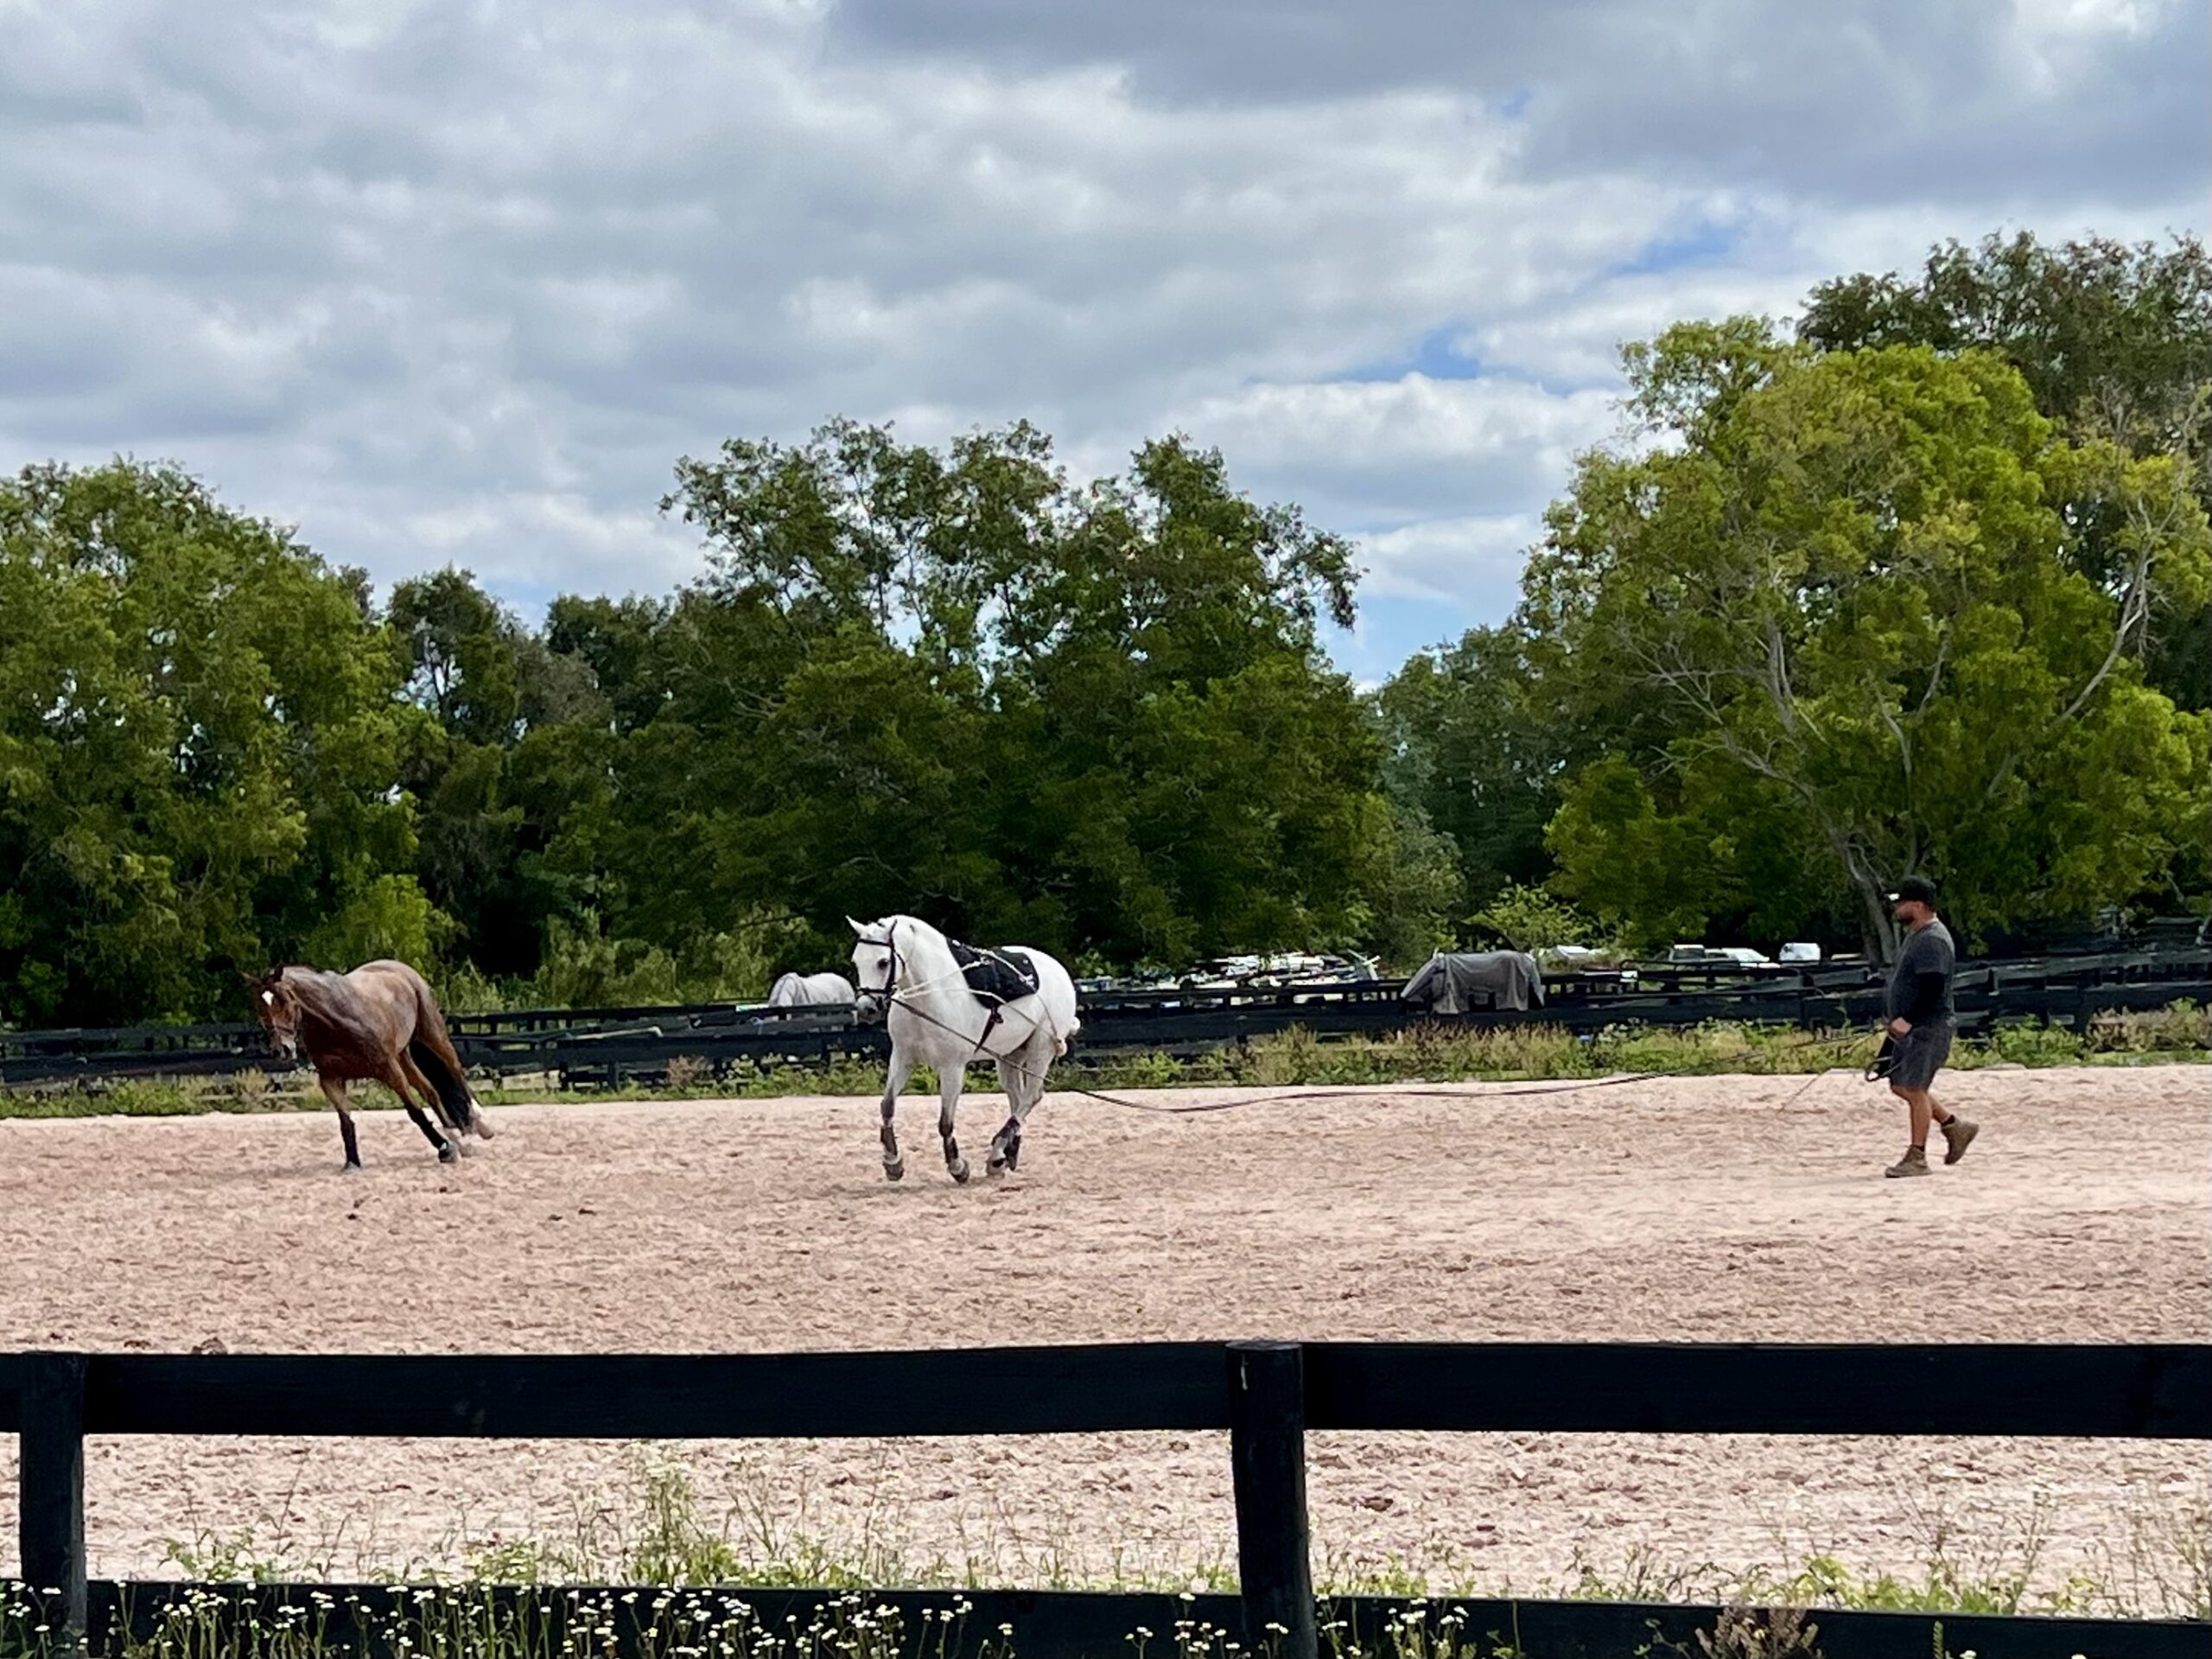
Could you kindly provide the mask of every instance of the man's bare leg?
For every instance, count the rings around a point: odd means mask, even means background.
[[[1890,1086],[1893,1094],[1907,1104],[1910,1138],[1908,1150],[1899,1161],[1884,1172],[1890,1178],[1926,1175],[1929,1172],[1924,1151],[1931,1118],[1929,1096],[1924,1090],[1910,1089],[1894,1083]]]
[[[1924,1149],[1936,1109],[1932,1096],[1926,1090],[1892,1085],[1891,1092],[1906,1104],[1908,1110],[1910,1146]]]

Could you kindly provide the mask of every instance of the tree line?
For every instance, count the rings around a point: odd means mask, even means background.
[[[1453,938],[1808,938],[1885,948],[1885,886],[1910,871],[1936,876],[1968,931],[2202,903],[2212,890],[2211,268],[2200,245],[2043,246],[2024,237],[1936,250],[1923,271],[1824,283],[1796,320],[1685,323],[1627,351],[1629,436],[1582,457],[1530,556],[1519,608],[1363,692],[1326,659],[1319,627],[1353,620],[1357,550],[1344,538],[1236,490],[1223,456],[1175,436],[1145,444],[1116,477],[1073,478],[1027,424],[926,447],[842,420],[794,444],[737,440],[679,462],[664,508],[700,534],[703,574],[667,596],[561,596],[532,624],[454,569],[402,581],[379,605],[367,580],[166,465],[33,466],[0,485],[0,1021],[25,1026],[225,1014],[240,969],[396,955],[430,965],[458,1000],[577,1003],[757,995],[772,969],[838,961],[845,916],[914,908],[970,938],[1033,941],[1092,965],[1179,964],[1238,950],[1353,947],[1404,963]]]

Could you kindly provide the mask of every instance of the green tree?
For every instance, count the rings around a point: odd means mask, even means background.
[[[1456,846],[1414,810],[1391,800],[1388,804],[1389,836],[1381,846],[1363,887],[1366,911],[1357,929],[1356,942],[1391,969],[1410,972],[1434,951],[1453,943],[1465,892]]]
[[[671,643],[669,603],[652,598],[563,595],[550,606],[542,645],[553,657],[581,667],[593,692],[605,702],[607,716],[616,729],[627,732],[647,724],[658,714],[670,694],[668,661]],[[584,717],[572,711],[563,718],[574,720]]]
[[[468,745],[498,745],[512,741],[519,733],[523,695],[516,642],[524,632],[511,614],[477,585],[471,573],[450,567],[396,584],[387,613],[392,628],[406,641],[413,661],[408,688],[451,737]]]
[[[1945,882],[1953,910],[1979,928],[2137,899],[2174,879],[2206,800],[2207,722],[2143,683],[2147,620],[2159,609],[2202,604],[2209,576],[2206,518],[2178,459],[2056,436],[2016,371],[1986,354],[1904,347],[1817,354],[1740,322],[1680,327],[1630,360],[1637,401],[1668,442],[1586,458],[1530,567],[1522,620],[1546,652],[1545,688],[1568,715],[1611,734],[1620,758],[1579,774],[1550,832],[1563,892],[1647,938],[1748,906],[1777,918],[1828,902],[1854,906],[1870,945],[1892,944],[1883,890],[1916,870]]]
[[[564,728],[603,733],[611,715],[588,659],[554,648],[478,585],[471,573],[450,567],[395,586],[387,617],[412,658],[407,695],[432,717],[406,759],[400,779],[418,806],[417,879],[441,913],[453,923],[436,936],[486,976],[524,977],[537,971],[553,919],[576,917],[586,893],[548,862],[545,854],[570,804],[542,787],[550,762],[575,753],[575,745],[548,740]],[[594,794],[588,779],[574,779],[587,800]]]
[[[1353,577],[1348,545],[1234,492],[1220,457],[1174,441],[1146,446],[1126,477],[1076,486],[1056,467],[1044,436],[1022,425],[933,448],[899,444],[887,429],[835,423],[798,447],[737,442],[680,466],[668,506],[702,531],[711,574],[651,620],[563,602],[550,643],[615,665],[625,683],[653,687],[622,741],[606,807],[563,842],[606,872],[612,925],[668,944],[740,917],[798,913],[834,939],[844,912],[919,906],[957,929],[1136,960],[1351,936],[1376,912],[1366,888],[1389,864],[1392,821],[1375,787],[1377,750],[1348,683],[1328,670],[1313,640],[1319,614],[1349,615]]]
[[[1000,824],[1020,841],[1022,897],[1061,938],[1089,942],[1114,961],[1179,963],[1228,950],[1355,940],[1376,911],[1366,886],[1388,868],[1395,830],[1377,788],[1380,747],[1347,679],[1330,670],[1315,643],[1319,616],[1349,620],[1355,575],[1348,544],[1307,524],[1294,507],[1259,505],[1234,491],[1220,454],[1169,439],[1141,448],[1128,474],[1069,493],[1033,553],[1000,582],[995,624],[1001,670],[993,683]]]
[[[226,508],[195,480],[173,468],[118,463],[96,468],[37,466],[0,485],[0,863],[15,873],[0,910],[0,1020],[98,1023],[207,1014],[235,992],[230,972],[296,955],[334,914],[406,912],[413,842],[410,810],[391,790],[410,723],[394,696],[404,671],[391,635],[371,617],[359,573],[333,570],[283,529]]]
[[[1552,868],[1544,830],[1559,806],[1558,780],[1572,759],[1575,740],[1539,698],[1526,637],[1510,626],[1472,629],[1457,644],[1413,655],[1371,699],[1385,746],[1383,783],[1391,800],[1417,815],[1452,843],[1467,899],[1478,906],[1511,885],[1541,881]]]
[[[1596,946],[1604,944],[1590,918],[1542,888],[1516,883],[1501,891],[1471,918],[1478,925],[1499,938],[1510,949],[1534,953],[1565,945]]]
[[[1800,338],[1826,351],[1918,344],[1945,352],[1986,351],[2001,357],[2021,372],[2040,410],[2077,442],[2108,441],[2136,456],[2171,455],[2188,470],[2200,502],[2212,510],[2212,258],[2199,238],[2180,235],[2165,246],[2091,238],[2050,248],[2022,232],[2010,238],[1989,237],[1974,249],[1952,241],[1932,251],[1920,276],[1859,274],[1824,283],[1809,296]],[[2167,598],[2146,621],[2146,682],[2190,709],[2212,708],[2212,607]]]

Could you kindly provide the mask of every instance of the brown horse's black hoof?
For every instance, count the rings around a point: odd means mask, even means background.
[[[437,1155],[440,1164],[453,1164],[459,1160],[461,1154],[459,1149],[452,1142],[446,1142],[440,1146]]]
[[[887,1179],[894,1182],[903,1179],[906,1171],[903,1158],[895,1161],[886,1163],[884,1166],[884,1173]]]

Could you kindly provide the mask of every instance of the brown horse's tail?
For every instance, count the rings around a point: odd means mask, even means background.
[[[472,1129],[482,1138],[491,1138],[491,1133],[468,1088],[461,1064],[452,1043],[443,1017],[426,984],[417,989],[418,1006],[416,1033],[409,1045],[409,1056],[435,1089],[443,1114],[456,1132],[466,1133]]]

